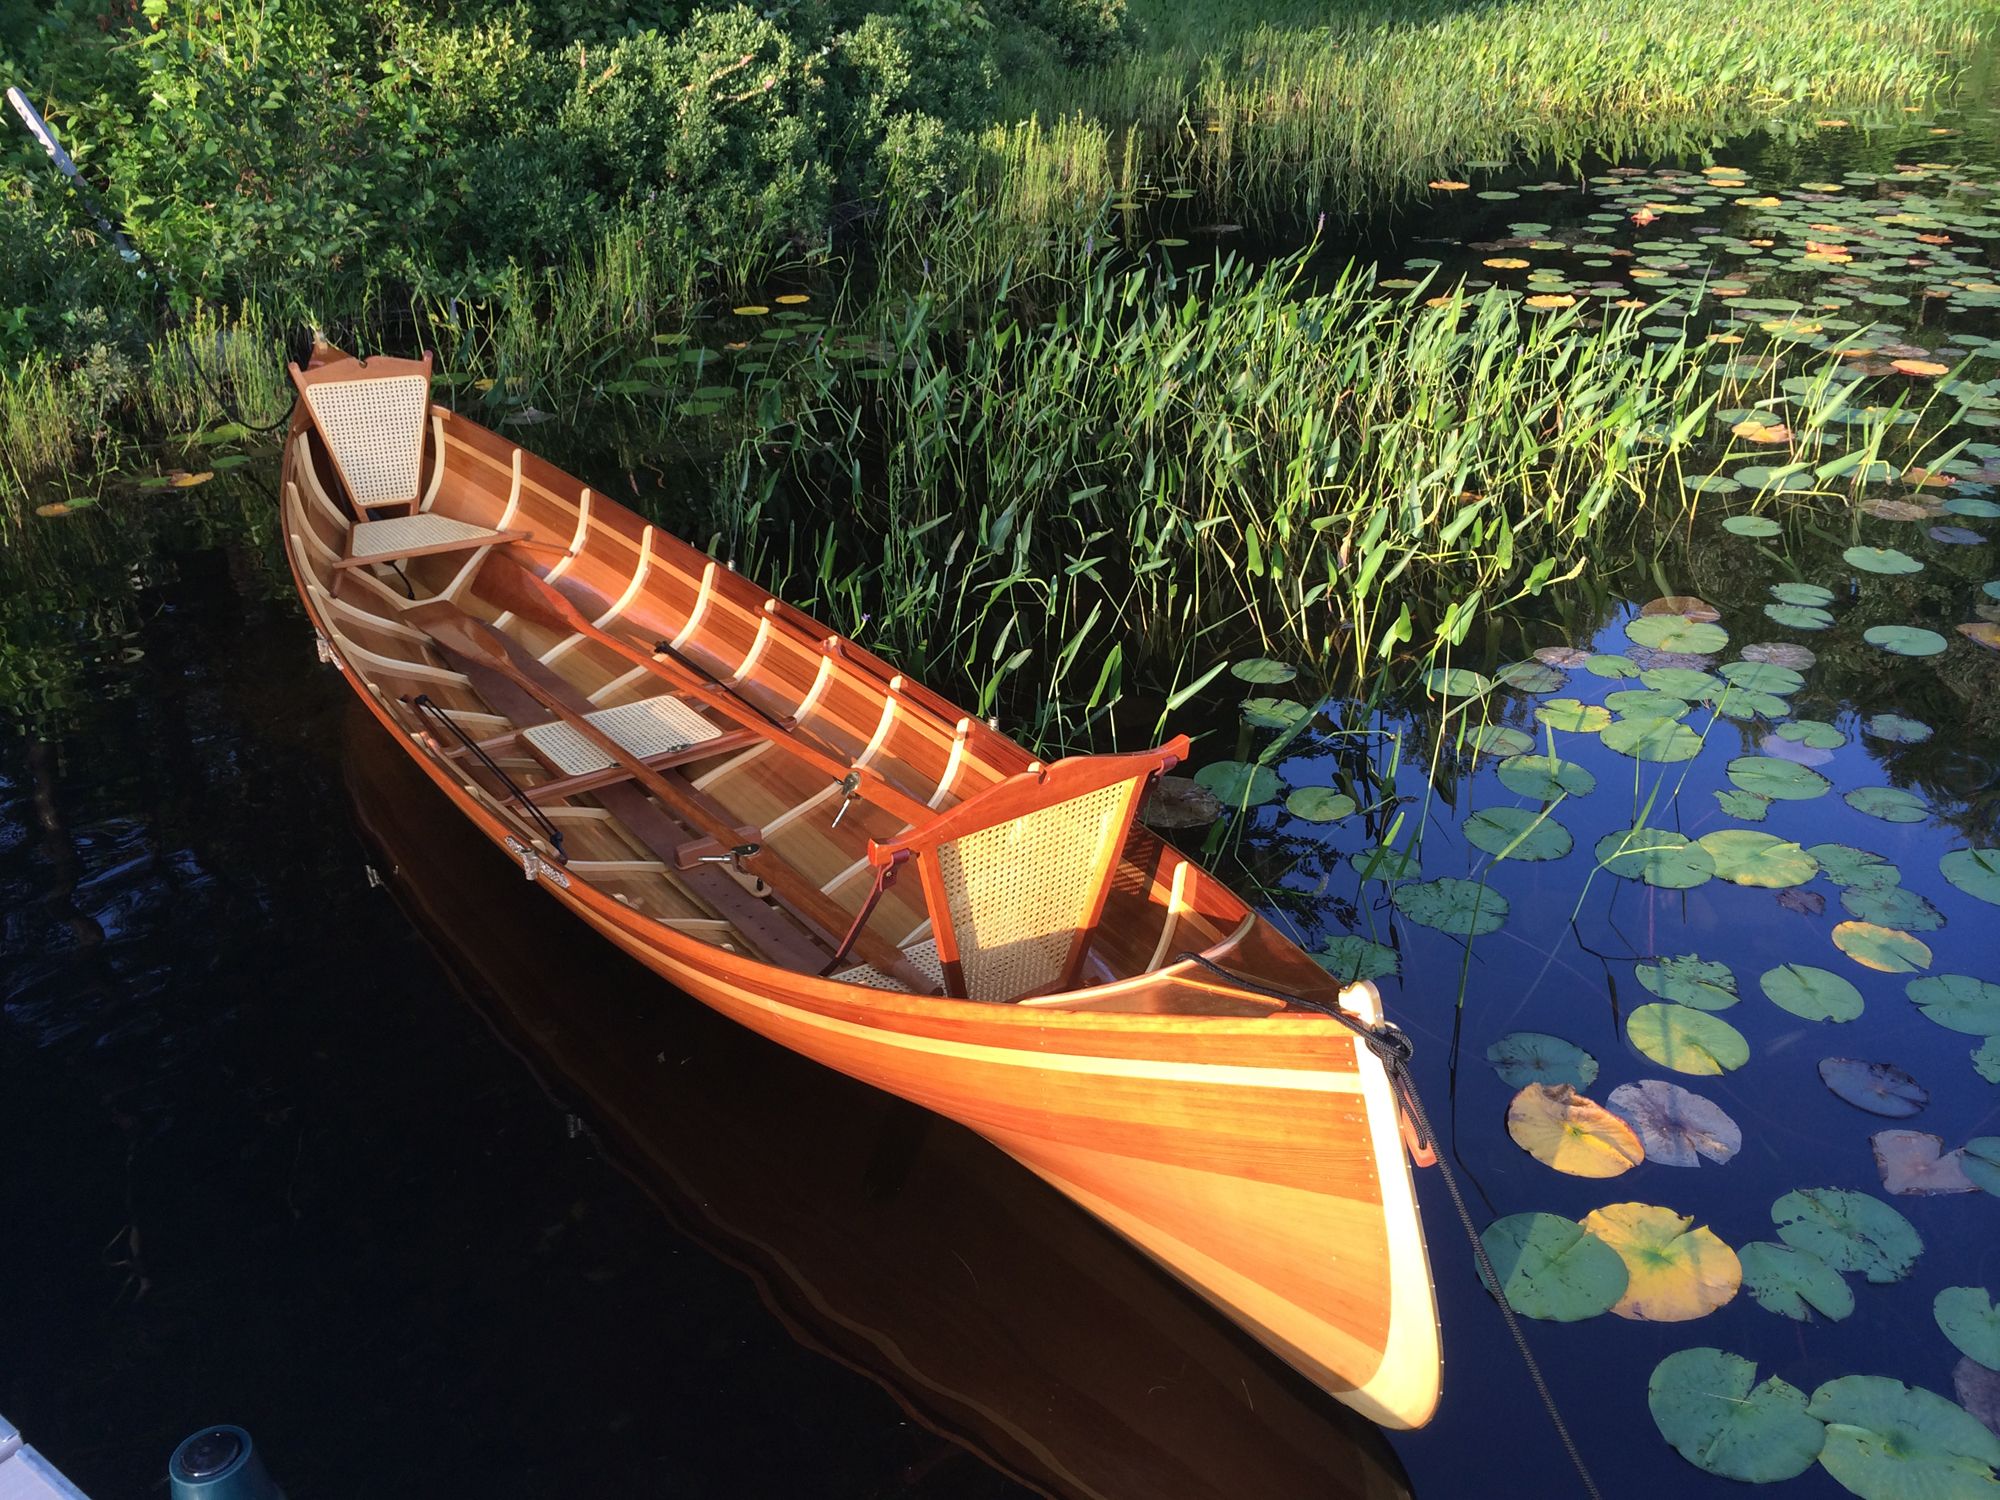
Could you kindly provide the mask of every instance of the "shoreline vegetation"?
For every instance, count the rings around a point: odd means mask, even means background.
[[[1692,515],[1720,411],[1751,407],[1791,376],[1796,459],[1823,490],[1944,452],[1924,394],[1856,430],[1835,351],[1800,375],[1741,349],[1721,387],[1707,380],[1699,294],[1631,309],[1598,297],[1541,313],[1504,292],[1320,266],[1313,244],[1259,263],[1219,254],[1193,270],[1119,244],[1122,207],[1142,197],[1283,228],[1383,210],[1440,178],[1525,160],[1576,173],[1593,154],[1697,152],[1729,135],[1839,110],[1934,105],[1986,39],[1991,7],[1966,0],[1833,0],[1810,28],[1769,0],[1731,7],[1539,0],[1507,7],[1223,4],[1193,10],[1150,0],[966,0],[684,11],[671,5],[230,3],[195,10],[154,0],[66,0],[43,18],[0,23],[0,69],[24,83],[154,270],[135,278],[23,135],[0,177],[0,530],[31,526],[37,500],[84,509],[144,443],[237,444],[289,404],[281,366],[314,328],[353,348],[436,346],[455,393],[501,424],[555,417],[596,446],[550,450],[612,474],[651,473],[687,531],[706,525],[746,569],[909,660],[949,662],[988,706],[1031,659],[1045,716],[1025,733],[1069,737],[1124,690],[1116,638],[1185,666],[1195,641],[1260,642],[1369,674],[1389,655],[1448,651],[1480,614],[1577,572],[1597,538],[1638,514]]]

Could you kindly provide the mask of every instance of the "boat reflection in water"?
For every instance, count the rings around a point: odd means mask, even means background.
[[[972,1133],[785,1050],[695,1003],[584,930],[497,854],[358,705],[347,721],[345,764],[358,818],[393,893],[474,1004],[539,1074],[578,1099],[627,1169],[685,1233],[754,1279],[765,1301],[799,1341],[880,1382],[913,1417],[1030,1487],[1065,1500],[1263,1500],[1312,1494],[1318,1500],[1386,1500],[1411,1493],[1399,1464],[1378,1430],[1297,1376],[1080,1209]]]

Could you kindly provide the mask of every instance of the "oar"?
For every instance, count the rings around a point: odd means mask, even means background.
[[[547,689],[514,661],[499,633],[447,601],[431,601],[406,610],[403,617],[427,632],[452,653],[480,662],[510,680],[631,776],[632,780],[661,801],[681,822],[727,849],[739,843],[740,833],[696,796],[655,771]],[[808,924],[831,947],[839,943],[851,924],[851,915],[770,851],[762,849],[741,859],[738,867],[764,881],[777,899]],[[864,929],[852,945],[864,962],[909,986],[914,994],[929,994],[933,983],[914,969],[897,948]]]
[[[476,586],[488,599],[516,614],[576,633],[651,671],[687,694],[835,779],[858,775],[866,787],[864,797],[910,825],[918,826],[935,816],[934,810],[867,767],[853,766],[802,741],[796,730],[786,728],[761,709],[723,685],[708,680],[675,653],[666,661],[602,630],[585,616],[568,596],[501,551],[494,552],[482,566]]]

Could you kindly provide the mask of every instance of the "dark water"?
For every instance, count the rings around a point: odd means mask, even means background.
[[[1431,1176],[1419,1180],[1446,1331],[1446,1399],[1436,1424],[1387,1448],[1065,1203],[973,1139],[740,1035],[584,938],[451,821],[318,666],[269,544],[269,501],[243,470],[183,500],[50,524],[8,560],[0,676],[21,725],[0,751],[7,1225],[0,1407],[94,1494],[139,1492],[186,1429],[219,1419],[252,1426],[292,1494],[1262,1495],[1395,1493],[1400,1465],[1428,1496],[1569,1493],[1564,1464]],[[1946,1152],[2000,1129],[2000,1090],[1973,1067],[1981,1037],[1935,1024],[1904,993],[1925,972],[2000,981],[1992,906],[1943,878],[1943,855],[2000,843],[2000,656],[1958,633],[2000,607],[1992,502],[2000,452],[1962,448],[1936,488],[1885,478],[1859,493],[1764,499],[1773,535],[1633,527],[1587,578],[1477,625],[1453,664],[1491,676],[1547,647],[1707,671],[1764,642],[1815,654],[1776,706],[1690,691],[1691,760],[1648,764],[1561,730],[1554,751],[1590,777],[1550,810],[1573,852],[1494,864],[1464,834],[1480,811],[1545,806],[1420,694],[1319,718],[1271,762],[1273,793],[1209,840],[1307,945],[1358,937],[1390,950],[1383,985],[1482,1220],[1644,1202],[1691,1216],[1733,1247],[1776,1238],[1770,1205],[1799,1187],[1864,1191],[1906,1216],[1925,1248],[1904,1280],[1853,1286],[1852,1316],[1794,1323],[1742,1294],[1695,1322],[1530,1323],[1530,1335],[1606,1494],[1736,1494],[1674,1456],[1647,1414],[1646,1381],[1661,1358],[1690,1346],[1729,1349],[1806,1391],[1843,1374],[1885,1375],[1952,1396],[1958,1356],[1931,1316],[1939,1289],[2000,1284],[2000,1211],[1989,1194],[1891,1195],[1870,1146],[1884,1127],[1934,1132]],[[1713,1100],[1742,1128],[1740,1154],[1690,1171],[1650,1162],[1609,1181],[1560,1176],[1513,1145],[1489,1045],[1520,1030],[1560,1036],[1599,1065],[1588,1095],[1664,1078]],[[1592,867],[1599,840],[1639,821],[1696,839],[1731,827],[1878,853],[1929,906],[1894,913],[1928,950],[1926,971],[1884,973],[1834,945],[1848,895],[1816,868],[1789,885],[1657,888]],[[1941,263],[1865,275],[1789,262],[1753,295],[1845,297],[1850,335],[1976,353],[1995,332],[1986,291],[1923,301]],[[1721,1012],[1749,1059],[1720,1077],[1665,1070],[1628,1041],[1641,961],[1690,953],[1728,967],[1742,999]],[[1983,115],[1944,138],[1904,121],[1735,152],[1761,188],[1855,172],[1871,194],[1899,160],[1995,161]],[[1604,204],[1545,193],[1393,231],[1399,258],[1430,228],[1450,265],[1510,250],[1581,285],[1568,232]],[[1551,742],[1534,709],[1639,688],[1571,664],[1493,692],[1472,716]],[[1816,1070],[1829,1055],[1898,1064],[1931,1095],[1913,1120],[1874,1119],[1833,1097]],[[1203,760],[1262,755],[1272,732],[1238,722],[1243,693],[1321,706],[1311,670],[1289,685],[1221,691],[1186,712]],[[1700,661],[1661,661],[1626,632],[1641,601],[1697,594],[1728,637]],[[1508,904],[1503,924],[1468,944],[1419,920],[1407,885],[1477,879]],[[1826,968],[1861,993],[1857,1020],[1810,1023],[1766,1000],[1758,980],[1785,963]],[[1738,758],[1805,759],[1829,786],[1810,799],[1720,803]],[[1988,259],[1982,173],[1938,171],[1921,191],[1955,198],[1951,276]],[[1954,442],[1988,440],[2000,391],[1980,361],[1962,373]],[[1287,794],[1317,785],[1354,792],[1362,810],[1325,824],[1286,813]],[[1772,619],[1773,584],[1827,589],[1825,630]],[[1422,868],[1395,888],[1361,878],[1351,859],[1387,838]],[[1843,799],[1876,785],[1910,793],[1911,822],[1884,822]],[[1882,625],[1937,631],[1943,650],[1900,657],[1865,639]],[[1751,224],[1716,206],[1713,241],[1662,258],[1738,253]],[[1851,545],[1905,551],[1917,571],[1879,575],[1843,556]],[[1879,713],[1922,721],[1914,743],[1868,731]],[[1703,193],[1686,161],[1644,191]],[[1814,1466],[1786,1494],[1845,1493]],[[1801,720],[1837,747],[1782,739]],[[1534,250],[1524,218],[1569,248]]]

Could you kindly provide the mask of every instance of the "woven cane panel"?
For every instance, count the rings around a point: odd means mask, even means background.
[[[358,504],[416,500],[419,494],[424,417],[428,400],[428,382],[420,375],[325,381],[307,386],[304,393],[316,423],[329,445],[352,497]]]
[[[350,532],[350,556],[360,559],[397,556],[416,549],[440,544],[494,538],[500,534],[490,529],[432,514],[420,514],[355,524]]]
[[[680,700],[664,695],[585,714],[587,721],[627,751],[641,758],[671,753],[719,736],[720,730]],[[532,744],[568,775],[588,774],[614,765],[613,760],[565,722],[557,722],[527,727],[523,732]]]
[[[1093,878],[1104,841],[1131,785],[1122,782],[938,846],[937,852],[969,999],[1005,1002],[1055,984],[1095,894]]]
[[[937,955],[935,941],[927,940],[901,950],[903,958],[941,989],[944,983],[942,965]],[[860,965],[836,972],[831,978],[844,982],[884,990],[907,992],[907,987],[895,978],[868,965]]]

